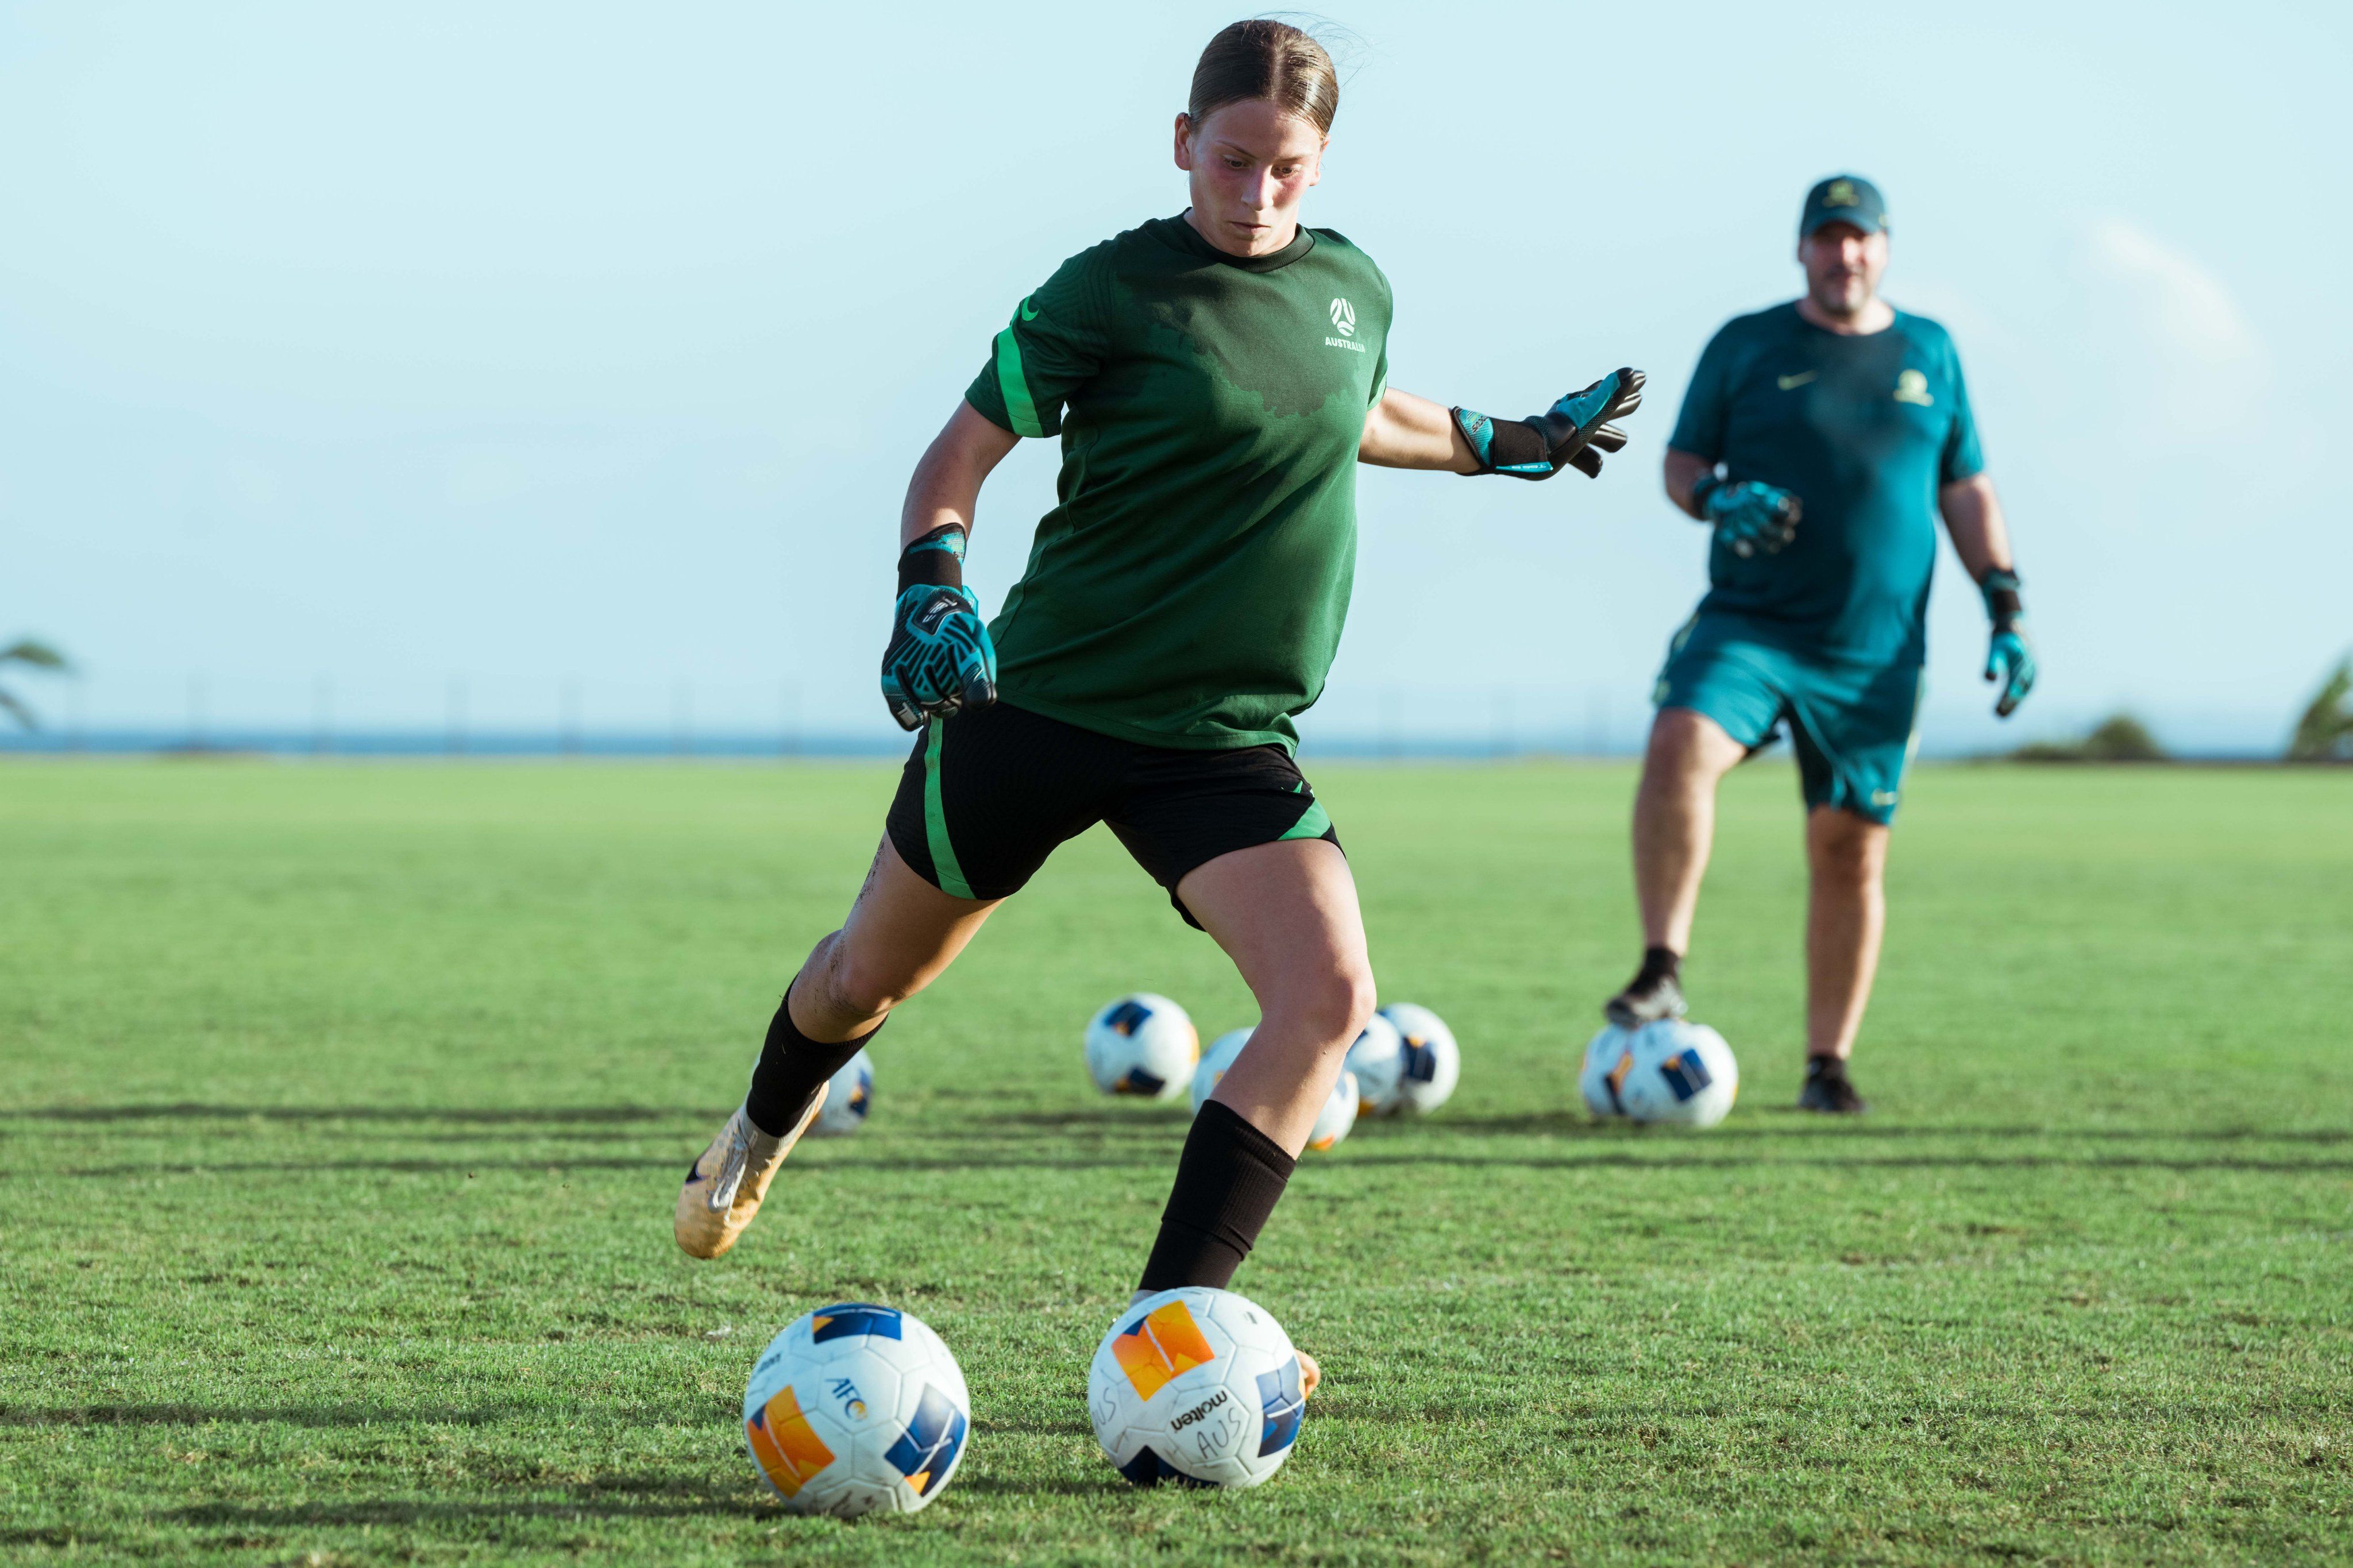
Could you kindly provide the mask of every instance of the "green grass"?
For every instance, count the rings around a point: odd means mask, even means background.
[[[1461,1089],[1438,1118],[1365,1128],[1303,1171],[1239,1283],[1328,1368],[1291,1465],[1251,1494],[1135,1493],[1096,1454],[1082,1405],[1085,1362],[1140,1266],[1184,1130],[1181,1112],[1097,1099],[1079,1067],[1080,1023],[1120,990],[1171,993],[1209,1034],[1249,1019],[1239,983],[1103,834],[1075,843],[883,1037],[875,1120],[857,1138],[797,1155],[768,1215],[727,1260],[695,1265],[673,1248],[668,1216],[683,1165],[737,1094],[782,981],[858,884],[891,782],[880,768],[149,764],[0,767],[0,1558],[11,1563],[969,1562],[2353,1561],[2353,773],[1923,769],[1895,842],[1893,932],[1857,1074],[1877,1110],[1858,1126],[1799,1118],[1799,823],[1786,767],[1735,777],[1691,975],[1698,1008],[1740,1051],[1748,1092],[1726,1125],[1697,1136],[1590,1127],[1572,1110],[1577,1051],[1636,948],[1624,863],[1624,768],[1318,769],[1362,882],[1385,995],[1436,1005],[1465,1042]],[[742,1453],[736,1402],[765,1337],[808,1306],[851,1295],[913,1309],[956,1349],[974,1389],[975,1433],[957,1482],[922,1516],[848,1525],[779,1515]]]

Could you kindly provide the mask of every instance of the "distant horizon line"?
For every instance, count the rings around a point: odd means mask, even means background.
[[[444,727],[393,727],[322,731],[306,726],[209,726],[198,732],[185,726],[134,726],[74,731],[49,729],[0,733],[0,756],[208,758],[502,760],[592,758],[693,761],[831,759],[879,759],[899,756],[911,742],[904,737],[839,730],[797,731],[732,730],[683,734],[659,727],[569,731],[519,727],[451,732]],[[1337,759],[1420,760],[1534,759],[1628,760],[1641,754],[1641,738],[1620,745],[1567,731],[1485,738],[1436,734],[1340,734],[1302,737],[1302,753]],[[2168,760],[2194,763],[2239,763],[2280,762],[2280,748],[2219,747],[2177,751]],[[1931,746],[1919,753],[1927,761],[1999,760],[2009,749]]]

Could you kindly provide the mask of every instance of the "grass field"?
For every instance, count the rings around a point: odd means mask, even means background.
[[[1438,1118],[1360,1131],[1303,1170],[1238,1286],[1275,1311],[1328,1370],[1291,1465],[1251,1494],[1135,1493],[1097,1455],[1082,1405],[1086,1360],[1140,1266],[1182,1135],[1182,1111],[1100,1100],[1078,1063],[1083,1017],[1123,989],[1168,992],[1210,1033],[1250,1018],[1225,963],[1099,832],[1069,847],[878,1047],[877,1111],[859,1137],[798,1155],[757,1228],[718,1265],[678,1254],[668,1216],[684,1165],[735,1098],[782,981],[858,884],[890,784],[879,767],[21,764],[0,768],[0,1560],[288,1563],[1580,1562],[2272,1562],[2353,1558],[2353,772],[1924,769],[1895,841],[1893,934],[1857,1073],[1876,1110],[1853,1126],[1796,1116],[1800,883],[1791,775],[1764,764],[1735,777],[1691,975],[1696,1006],[1740,1051],[1747,1091],[1729,1122],[1703,1135],[1593,1128],[1573,1109],[1576,1054],[1635,952],[1622,834],[1630,771],[1574,765],[1316,770],[1362,882],[1385,996],[1434,1005],[1465,1042],[1462,1088]],[[736,1403],[765,1336],[807,1308],[848,1295],[902,1304],[942,1331],[973,1384],[975,1432],[956,1484],[922,1516],[848,1525],[780,1516],[743,1455]]]

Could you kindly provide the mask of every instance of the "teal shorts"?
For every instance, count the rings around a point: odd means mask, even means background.
[[[1653,694],[1656,707],[1691,709],[1713,720],[1752,753],[1765,747],[1786,721],[1799,763],[1804,801],[1810,807],[1832,806],[1884,825],[1892,820],[1899,801],[1903,775],[1916,744],[1916,725],[1925,670],[1916,659],[1871,660],[1798,652],[1764,639],[1736,617],[1699,614],[1676,633]]]

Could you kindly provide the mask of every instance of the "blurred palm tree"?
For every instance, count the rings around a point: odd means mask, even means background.
[[[2143,722],[2129,713],[2120,712],[2101,722],[2080,740],[2071,742],[2030,743],[2010,753],[2012,760],[2041,763],[2157,763],[2171,759]]]
[[[2342,661],[2325,682],[2298,721],[2286,754],[2291,761],[2323,761],[2353,760],[2353,657]]]
[[[14,664],[64,673],[69,667],[62,655],[46,644],[27,637],[0,650],[0,669]],[[26,729],[37,729],[37,721],[29,708],[5,687],[0,687],[0,709],[12,716]]]

